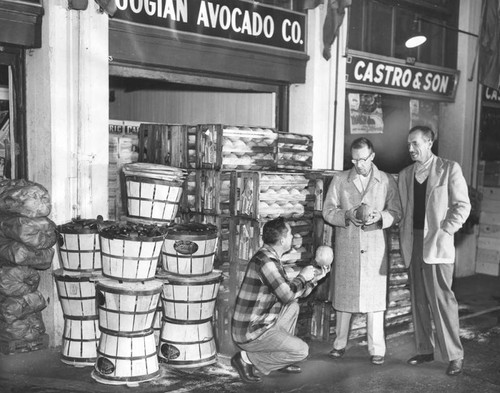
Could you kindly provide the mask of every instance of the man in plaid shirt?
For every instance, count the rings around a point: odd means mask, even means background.
[[[307,358],[309,347],[305,342],[294,335],[299,309],[297,298],[308,295],[320,279],[327,274],[326,268],[317,274],[313,266],[305,266],[296,277],[290,280],[287,275],[280,260],[283,254],[290,250],[293,238],[290,225],[281,217],[266,223],[263,228],[263,239],[264,245],[250,260],[236,300],[232,323],[232,336],[234,341],[242,351],[233,356],[231,363],[245,382],[256,383],[262,380],[255,373],[255,369],[265,375],[275,370],[291,373],[299,373],[301,368],[293,364]]]

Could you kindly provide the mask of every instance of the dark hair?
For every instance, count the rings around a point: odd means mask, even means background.
[[[372,142],[368,139],[364,137],[360,137],[360,138],[355,139],[351,144],[350,150],[352,151],[354,149],[360,149],[364,147],[368,147],[373,153],[374,150]]]
[[[282,238],[284,237],[288,230],[285,219],[282,216],[277,218],[269,221],[264,224],[262,237],[265,244],[274,245]]]
[[[411,134],[418,131],[422,133],[424,137],[425,137],[433,141],[435,140],[435,133],[430,127],[422,125],[419,125],[412,127],[409,132],[409,134]]]

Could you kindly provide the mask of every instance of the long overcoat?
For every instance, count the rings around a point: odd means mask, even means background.
[[[386,241],[384,230],[400,220],[401,214],[401,204],[395,179],[373,165],[372,175],[364,192],[360,192],[354,183],[357,174],[354,168],[338,173],[332,180],[327,193],[323,210],[323,216],[326,221],[335,227],[335,255],[329,295],[334,308],[339,311],[354,313],[362,313],[386,310],[387,282],[387,275],[388,271]],[[361,204],[366,203],[382,213],[382,221],[369,227],[376,227],[370,231],[345,220],[346,211]]]

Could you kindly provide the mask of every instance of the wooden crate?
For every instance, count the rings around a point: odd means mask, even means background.
[[[248,263],[253,256],[263,244],[262,239],[262,231],[264,224],[269,220],[258,220],[241,217],[229,217],[229,255],[230,267],[229,265],[230,289],[231,293],[235,295],[241,284]],[[290,224],[294,238],[292,244],[293,250],[283,256],[282,261],[285,265],[299,265],[311,263],[314,256],[315,245],[314,238],[314,224],[312,219],[300,220],[289,219],[286,221]]]
[[[493,200],[500,201],[500,187],[481,187],[479,191],[481,192],[482,196],[483,199],[488,200]]]
[[[331,324],[332,314],[334,311],[331,302],[327,301],[313,301],[313,312],[311,320],[310,331],[311,336],[318,340],[329,341],[331,332]]]
[[[500,200],[486,198],[485,196],[481,202],[481,211],[486,212],[491,212],[495,213],[496,212],[500,212]]]
[[[314,209],[318,214],[322,214],[324,205],[324,201],[326,197],[329,187],[336,173],[340,171],[328,170],[314,170],[308,172],[308,176],[309,176],[314,180],[315,184],[315,198]]]
[[[481,211],[479,220],[480,224],[489,224],[494,225],[500,223],[500,211],[498,212],[489,212]]]
[[[500,253],[500,243],[497,239],[490,237],[483,236],[479,235],[477,241],[477,245],[478,249],[483,249],[492,250],[496,251]]]
[[[273,129],[266,128],[252,127],[232,126],[220,124],[202,124],[197,127],[196,149],[197,163],[197,168],[215,169],[268,170],[273,170],[275,166],[275,143],[277,136]]]
[[[275,170],[280,171],[298,170],[301,171],[312,169],[313,149],[313,136],[286,132],[277,132],[276,147],[276,165]]]
[[[479,236],[490,237],[500,240],[500,225],[498,224],[480,224],[479,227]]]
[[[496,249],[479,248],[477,249],[476,258],[476,262],[479,262],[492,264],[499,265],[500,263],[500,250]]]
[[[314,175],[308,172],[289,173],[281,172],[249,171],[237,171],[235,199],[233,203],[235,214],[239,216],[257,219],[271,219],[279,217],[292,218],[309,218],[313,216],[316,197],[316,180]]]
[[[195,168],[196,162],[196,127],[192,126],[176,124],[160,124],[142,123],[139,128],[139,162],[144,162],[162,164],[186,169],[191,168]]]
[[[479,274],[484,274],[492,276],[500,276],[500,264],[495,263],[491,263],[477,259],[476,262],[476,267],[475,272]]]
[[[397,226],[393,226],[389,228],[386,231],[387,244],[389,251],[394,252],[400,252],[400,241],[399,230]]]
[[[236,214],[233,210],[234,204],[230,202],[235,200],[235,188],[234,190],[236,172],[232,171],[221,171],[210,169],[197,169],[188,171],[188,175],[183,187],[183,191],[180,204],[182,213],[198,213],[210,215],[221,215],[228,216]]]
[[[42,334],[37,338],[31,341],[21,340],[16,340],[6,341],[0,340],[0,352],[7,355],[12,354],[25,352],[29,352],[38,350],[47,349],[49,342],[49,338],[48,334]]]
[[[395,251],[393,251],[389,252],[388,257],[389,271],[393,272],[402,271],[406,271],[406,268],[407,269],[402,256],[399,250]]]
[[[234,298],[229,297],[227,293],[222,293],[220,291],[216,302],[214,316],[214,337],[216,344],[217,352],[231,357],[239,350],[233,342],[231,332],[231,321],[234,310]]]
[[[313,314],[313,310],[311,302],[310,302],[305,299],[298,299],[299,308],[299,312],[295,329],[295,335],[300,338],[304,340],[308,340],[311,336],[310,331],[311,319]]]

